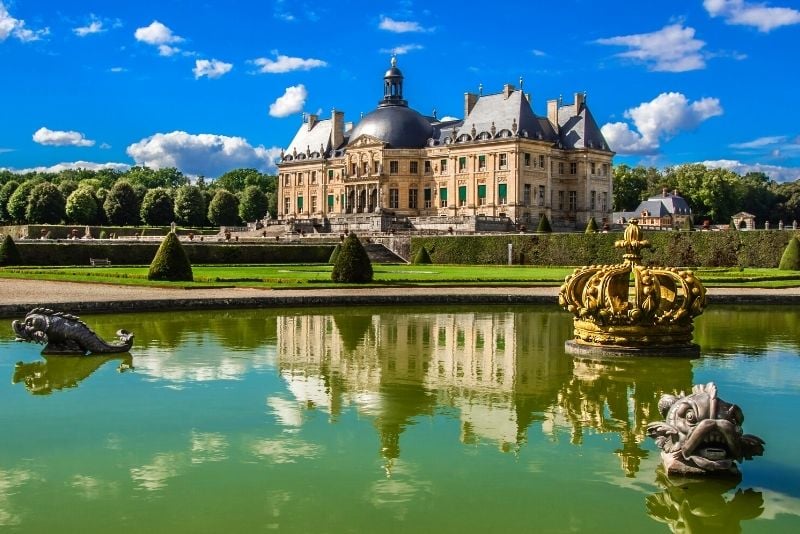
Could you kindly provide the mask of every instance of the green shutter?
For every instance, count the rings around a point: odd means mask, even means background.
[[[486,186],[485,184],[483,185],[478,185],[478,197],[481,198],[486,198]]]
[[[303,210],[303,198],[304,197],[301,196],[297,197],[297,210],[298,212],[302,212]]]
[[[498,187],[498,197],[501,198],[506,198],[507,196],[507,184],[499,184]]]
[[[425,188],[424,191],[424,200],[429,201],[431,200],[431,189],[429,188]]]
[[[333,194],[329,194],[327,198],[328,208],[330,210],[332,210],[334,205],[334,196]]]
[[[467,187],[465,186],[459,186],[458,193],[458,198],[460,202],[466,202],[467,198]]]
[[[439,192],[440,200],[446,201],[447,199],[447,197],[448,189],[445,187],[442,188],[441,187]]]

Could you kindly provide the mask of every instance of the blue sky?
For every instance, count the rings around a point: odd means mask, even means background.
[[[381,78],[394,51],[405,76],[405,96],[418,112],[462,117],[464,91],[496,92],[522,77],[537,114],[545,115],[546,100],[587,91],[589,106],[621,163],[663,166],[700,161],[742,172],[761,169],[780,182],[800,179],[800,111],[794,91],[799,85],[800,6],[796,0],[701,0],[630,2],[569,0],[542,2],[399,1],[392,3],[342,0],[338,2],[178,0],[119,2],[83,0],[0,0],[0,168],[15,169],[146,165],[175,166],[189,174],[212,176],[244,165],[274,171],[274,158],[291,140],[306,111],[328,117],[332,108],[343,110],[348,122],[373,109],[382,94]]]

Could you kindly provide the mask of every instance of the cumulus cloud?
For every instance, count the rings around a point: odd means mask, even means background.
[[[124,172],[130,168],[130,164],[111,162],[100,163],[84,161],[78,161],[74,162],[64,162],[49,166],[42,166],[30,168],[16,169],[0,169],[1,170],[8,170],[15,173],[24,174],[34,172],[58,173],[64,170],[79,170],[77,169],[94,170],[110,169]]]
[[[792,8],[780,7],[770,7],[762,3],[752,3],[741,0],[704,0],[703,5],[711,17],[722,17],[727,24],[751,26],[756,28],[760,31],[766,33],[783,26],[800,24],[800,11]]]
[[[418,22],[412,21],[400,21],[384,16],[380,19],[379,27],[380,29],[396,33],[423,32],[431,31],[430,30],[421,26]]]
[[[90,20],[88,24],[84,26],[73,28],[73,32],[80,37],[84,37],[88,35],[100,33],[105,32],[106,28],[105,29],[102,21],[94,15],[90,15]]]
[[[706,66],[702,50],[706,43],[695,38],[695,28],[685,27],[680,23],[667,26],[655,32],[598,39],[595,43],[604,45],[628,47],[627,51],[620,53],[616,56],[644,63],[653,71],[680,72],[702,69]]]
[[[625,111],[624,117],[633,121],[634,130],[627,122],[606,123],[601,129],[603,135],[612,149],[622,155],[640,154],[649,155],[657,153],[661,140],[669,139],[679,132],[695,129],[702,122],[714,116],[722,115],[723,110],[717,98],[706,97],[690,103],[682,93],[670,92],[661,94],[651,101]]]
[[[262,57],[251,60],[250,63],[254,64],[259,67],[257,72],[264,73],[283,73],[301,70],[310,70],[315,68],[328,66],[326,62],[321,59],[292,57],[280,54],[276,51],[272,51],[276,58],[272,59]]]
[[[190,134],[180,130],[167,133],[158,133],[127,146],[127,154],[134,159],[137,165],[145,165],[156,169],[174,167],[189,175],[218,176],[234,168],[250,167],[265,171],[275,171],[274,159],[280,154],[280,148],[259,146],[251,146],[245,138],[211,134]]]
[[[232,63],[228,63],[214,59],[208,60],[203,59],[195,61],[195,67],[192,69],[196,80],[204,76],[205,76],[211,79],[220,77],[229,72],[233,67]]]
[[[137,28],[134,33],[136,40],[157,47],[161,56],[171,56],[181,51],[180,49],[172,44],[183,42],[184,38],[174,34],[170,28],[155,19],[149,26]]]
[[[721,160],[710,160],[699,162],[709,167],[727,169],[742,175],[752,172],[762,172],[777,182],[790,182],[800,179],[800,168],[757,163],[751,164],[742,162],[735,160],[719,159]]]
[[[404,45],[399,45],[395,47],[388,49],[380,49],[379,52],[385,54],[402,55],[414,50],[420,50],[424,48],[422,45],[416,44],[406,44]]]
[[[32,136],[34,142],[44,145],[53,146],[68,146],[89,147],[95,144],[95,140],[86,139],[83,133],[75,131],[57,131],[51,130],[45,127],[41,127]]]
[[[34,30],[27,28],[24,20],[14,18],[8,11],[3,2],[0,0],[0,43],[11,36],[23,42],[29,42],[39,40],[50,33],[49,28],[37,29]]]
[[[307,97],[307,91],[304,85],[300,84],[299,85],[287,87],[283,95],[270,105],[269,110],[269,116],[280,118],[302,111],[304,105]]]

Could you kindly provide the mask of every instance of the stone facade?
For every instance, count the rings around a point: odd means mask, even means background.
[[[558,99],[547,102],[548,117],[535,116],[529,95],[509,84],[495,95],[465,93],[463,121],[425,117],[408,107],[402,96],[403,77],[394,61],[384,77],[384,96],[377,109],[363,118],[354,128],[345,123],[343,112],[334,110],[330,119],[307,116],[288,149],[283,152],[279,166],[279,219],[312,225],[317,231],[339,231],[347,228],[376,231],[421,229],[420,220],[426,222],[426,229],[462,227],[468,231],[488,231],[535,225],[544,213],[556,227],[580,228],[593,216],[598,222],[610,219],[613,156],[588,109],[584,94],[576,94],[573,104],[565,105]]]

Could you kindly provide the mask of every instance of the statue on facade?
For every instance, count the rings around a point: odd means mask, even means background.
[[[691,395],[662,395],[658,407],[665,420],[648,425],[647,432],[662,450],[661,455],[667,474],[690,475],[706,475],[710,474],[739,475],[736,462],[763,455],[764,441],[759,437],[743,433],[742,428],[744,417],[741,408],[718,398],[716,385],[712,382],[704,385],[694,385]]]
[[[43,308],[35,308],[28,313],[23,320],[13,320],[12,325],[17,341],[31,342],[45,344],[42,354],[72,354],[76,355],[125,353],[129,351],[133,343],[134,335],[126,330],[117,330],[118,342],[107,343],[103,340],[82,321],[76,316]]]

